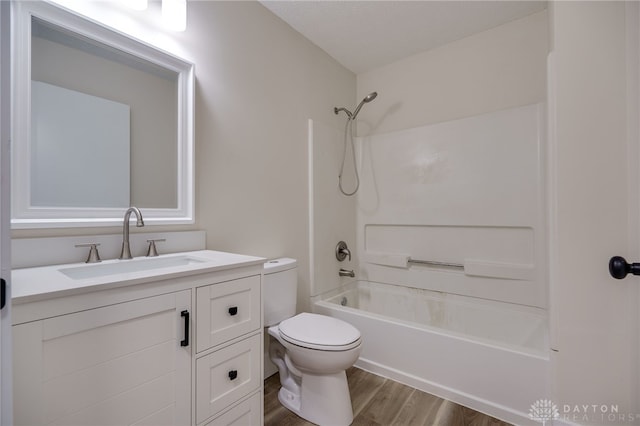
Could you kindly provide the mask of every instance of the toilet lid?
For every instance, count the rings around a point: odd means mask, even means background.
[[[360,345],[360,332],[353,326],[339,319],[322,315],[307,313],[302,313],[293,317],[283,321],[279,324],[280,334],[282,338],[296,345],[315,349],[326,350],[347,350]]]

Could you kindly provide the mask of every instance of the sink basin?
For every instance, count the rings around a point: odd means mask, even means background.
[[[112,275],[148,271],[162,268],[186,266],[186,265],[201,264],[208,260],[194,257],[187,255],[174,256],[157,258],[149,258],[129,260],[114,261],[113,263],[102,263],[59,269],[60,272],[73,279],[82,279],[95,278]]]

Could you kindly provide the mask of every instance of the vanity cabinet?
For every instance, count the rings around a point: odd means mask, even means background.
[[[14,420],[16,425],[126,425],[261,425],[263,421],[262,375],[263,339],[261,300],[262,258],[248,265],[186,276],[175,276],[90,291],[76,291],[56,297],[13,301],[14,397]],[[14,275],[14,286],[24,278]]]

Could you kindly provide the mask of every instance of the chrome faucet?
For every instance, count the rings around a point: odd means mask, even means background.
[[[339,272],[339,276],[342,277],[355,277],[355,274],[353,270],[349,270],[342,268],[340,268]]]
[[[124,217],[123,226],[123,240],[121,253],[119,259],[123,260],[126,259],[132,259],[129,242],[129,223],[130,217],[132,212],[135,213],[137,221],[135,226],[140,227],[144,226],[144,223],[142,215],[140,211],[137,207],[130,207],[125,213]]]

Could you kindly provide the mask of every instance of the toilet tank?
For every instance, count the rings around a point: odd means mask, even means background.
[[[288,258],[281,258],[269,261],[264,264],[263,297],[264,319],[264,326],[266,327],[278,324],[282,321],[295,315],[296,311],[297,291],[297,260]]]

